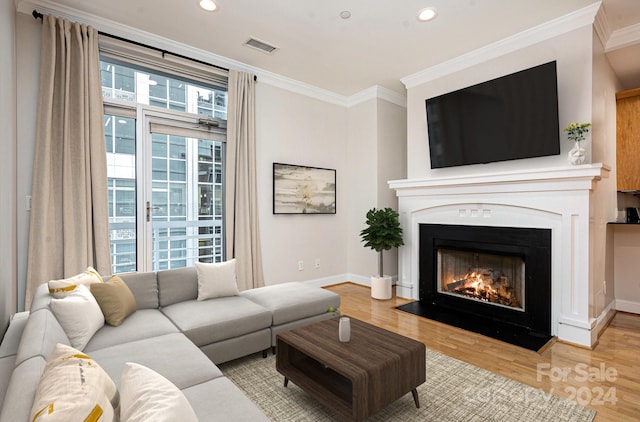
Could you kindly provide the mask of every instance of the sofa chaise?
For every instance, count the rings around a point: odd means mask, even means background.
[[[340,296],[327,290],[294,282],[254,289],[229,296],[198,300],[198,275],[194,267],[154,272],[119,274],[135,299],[135,310],[119,326],[104,325],[90,339],[82,351],[98,363],[118,387],[125,362],[135,362],[160,374],[181,390],[200,421],[214,420],[237,421],[267,421],[266,416],[215,365],[221,363],[275,347],[275,336],[279,332],[339,315]],[[0,392],[0,422],[27,421],[47,359],[57,344],[70,345],[70,340],[52,311],[48,284],[44,283],[36,290],[29,313],[24,313],[11,324],[0,348]]]

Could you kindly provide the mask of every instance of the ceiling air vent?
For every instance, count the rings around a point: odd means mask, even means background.
[[[252,37],[244,43],[244,45],[258,50],[265,53],[269,54],[273,54],[278,48],[267,43],[259,40],[255,38]]]

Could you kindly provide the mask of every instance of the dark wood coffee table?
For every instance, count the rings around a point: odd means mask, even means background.
[[[362,421],[409,392],[413,394],[415,405],[419,407],[417,387],[426,381],[425,344],[355,319],[351,317],[351,341],[343,344],[338,339],[339,318],[334,318],[277,335],[276,370],[285,376],[284,385],[291,381],[345,420]]]

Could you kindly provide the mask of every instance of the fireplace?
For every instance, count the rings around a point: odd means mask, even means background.
[[[465,172],[434,172],[425,177],[391,181],[388,185],[396,191],[404,244],[399,250],[396,295],[414,300],[418,308],[426,296],[422,284],[425,273],[421,250],[424,241],[421,237],[421,224],[433,224],[456,226],[481,226],[543,229],[551,232],[551,291],[549,295],[551,302],[550,332],[560,340],[591,348],[613,313],[614,301],[607,302],[602,284],[606,278],[600,246],[605,244],[607,213],[607,188],[601,189],[601,179],[608,177],[609,168],[601,164],[546,168],[532,168],[516,165],[511,169],[482,173],[474,167]],[[530,317],[530,304],[536,305],[539,301],[533,301],[538,292],[529,290],[538,276],[531,273],[538,266],[530,265],[530,256],[525,262],[523,311],[514,309],[509,312],[511,322],[520,315],[527,315],[515,326],[536,328],[530,324],[540,323],[541,314],[535,307]],[[432,291],[429,312],[435,315],[458,310],[446,302],[458,298],[438,296]],[[477,300],[460,297],[457,303],[478,305]],[[491,323],[502,317],[489,316]],[[494,244],[505,244],[500,237]],[[487,250],[491,255],[502,250]]]
[[[408,308],[418,309],[422,315],[532,349],[537,350],[551,338],[551,229],[433,224],[419,224],[419,276],[420,298],[418,304],[409,304]]]

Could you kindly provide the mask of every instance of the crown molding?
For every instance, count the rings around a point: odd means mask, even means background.
[[[375,86],[350,96],[345,96],[296,80],[213,53],[157,35],[63,5],[46,0],[28,0],[17,2],[16,11],[30,15],[34,9],[40,13],[58,16],[83,24],[90,25],[99,31],[151,46],[205,62],[226,68],[255,74],[258,78],[259,83],[263,83],[318,100],[343,107],[351,107],[369,99],[380,98],[406,108],[406,96],[383,87]]]
[[[640,23],[631,25],[612,32],[604,44],[605,46],[605,52],[609,52],[632,45],[640,43]]]
[[[604,7],[601,7],[598,11],[595,17],[594,26],[595,31],[599,39],[602,44],[606,48],[607,43],[611,35],[611,29],[608,22],[608,17]]]
[[[595,16],[601,5],[601,0],[583,8],[498,41],[452,59],[433,66],[400,79],[408,89],[431,81],[447,75],[516,51],[594,23]]]
[[[407,108],[407,99],[406,94],[402,94],[384,87],[377,85],[359,92],[347,98],[347,106],[351,107],[373,99],[381,99],[404,108]]]
[[[40,13],[58,16],[83,24],[90,25],[98,30],[106,33],[189,57],[229,69],[253,73],[257,76],[260,83],[264,83],[339,106],[348,107],[350,102],[349,97],[341,95],[259,68],[204,50],[110,20],[66,6],[45,0],[28,0],[17,3],[16,10],[21,13],[31,15],[32,11],[36,10]]]

